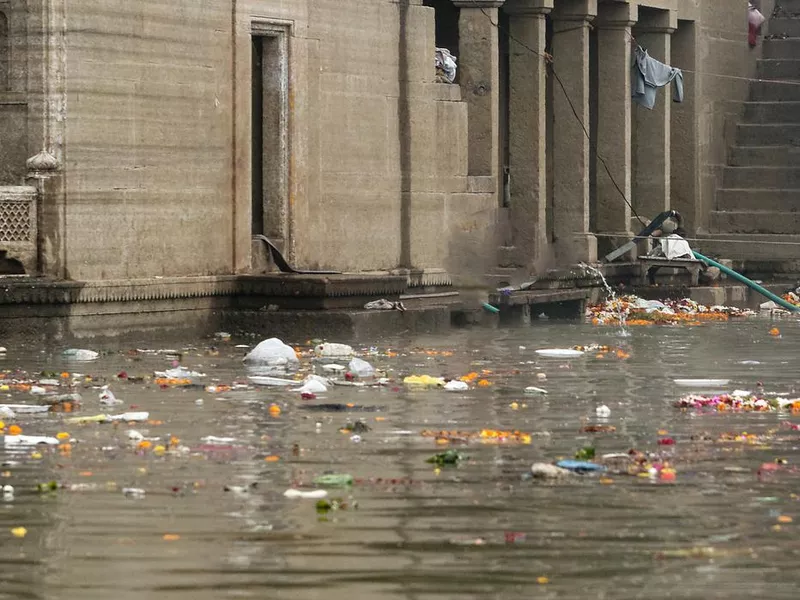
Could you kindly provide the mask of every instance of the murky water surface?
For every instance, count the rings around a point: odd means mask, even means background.
[[[456,377],[480,371],[491,385],[461,393],[405,389],[401,384],[380,388],[337,387],[313,401],[285,389],[255,388],[218,393],[114,379],[120,371],[143,377],[170,366],[166,355],[132,355],[129,348],[93,347],[104,354],[96,361],[79,365],[61,359],[62,348],[9,348],[0,369],[84,373],[107,382],[124,403],[117,407],[100,406],[97,389],[82,386],[83,405],[75,414],[20,415],[16,421],[26,434],[72,434],[72,450],[2,451],[2,483],[15,486],[14,500],[0,503],[0,598],[318,599],[405,598],[424,600],[515,597],[580,598],[797,598],[800,543],[800,471],[800,433],[780,423],[800,420],[790,414],[680,412],[671,404],[690,389],[675,387],[673,378],[730,378],[728,389],[753,389],[760,380],[768,391],[791,392],[798,384],[799,327],[797,320],[779,322],[782,337],[768,336],[771,322],[756,318],[741,322],[690,327],[634,328],[630,337],[619,338],[615,329],[574,323],[537,323],[529,329],[457,331],[447,336],[365,341],[379,354],[364,357],[395,380],[412,373]],[[674,484],[619,474],[545,483],[522,479],[532,462],[569,458],[586,445],[595,445],[598,454],[636,450],[666,453],[678,472]],[[171,342],[183,352],[182,365],[206,373],[205,383],[247,382],[238,344],[255,341],[235,339],[209,354],[213,340]],[[425,459],[448,448],[420,435],[423,430],[479,431],[485,428],[531,432],[532,443],[485,444],[475,440],[460,449],[470,459],[438,471]],[[345,508],[318,514],[314,500],[285,498],[283,492],[293,486],[313,486],[313,478],[327,472],[350,473],[357,481],[350,489],[328,490]],[[539,358],[535,349],[593,343],[620,346],[630,358],[586,356],[572,360]],[[149,410],[151,422],[133,425],[65,424],[65,417],[127,410]],[[752,443],[720,443],[720,433],[745,431],[766,436]],[[173,436],[192,451],[157,456],[153,449]],[[371,429],[356,442],[339,428],[361,417]],[[127,439],[131,428],[154,440],[150,450],[135,451]],[[774,477],[757,478],[758,465],[778,459],[789,461]],[[597,423],[616,426],[614,433],[581,433],[582,426]],[[28,392],[5,392],[9,403],[37,403]],[[355,405],[351,411],[308,410],[321,403]],[[548,396],[524,396],[521,390],[533,384],[548,389]],[[56,480],[63,489],[39,494],[36,484]],[[144,489],[144,498],[125,497],[123,487]],[[604,422],[595,415],[598,405],[607,405],[612,413]],[[139,348],[164,349],[163,342],[141,341]],[[24,539],[10,533],[17,526],[28,529]],[[673,446],[658,446],[658,438],[673,437]],[[206,435],[234,440],[205,441]]]

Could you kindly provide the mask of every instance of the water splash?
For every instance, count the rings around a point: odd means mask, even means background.
[[[627,328],[626,319],[627,316],[622,307],[622,303],[618,301],[618,297],[607,281],[602,271],[592,266],[585,263],[578,263],[582,270],[583,269],[585,274],[598,276],[612,304],[616,309],[620,329],[617,335],[620,337],[630,337],[630,333]]]

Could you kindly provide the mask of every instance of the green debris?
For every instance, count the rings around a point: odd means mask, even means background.
[[[55,481],[49,481],[51,482],[38,483],[36,488],[39,493],[47,493],[57,491],[59,487],[58,483]]]
[[[322,487],[345,487],[353,484],[353,477],[349,474],[324,474],[315,478],[314,481],[315,485]]]
[[[453,465],[457,464],[466,457],[459,452],[451,449],[433,456],[426,460],[427,463],[435,464],[440,466],[447,465]]]
[[[590,460],[595,458],[596,452],[594,446],[588,446],[583,448],[582,448],[576,452],[575,457],[578,460]]]

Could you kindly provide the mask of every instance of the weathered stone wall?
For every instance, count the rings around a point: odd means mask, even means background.
[[[128,278],[169,275],[230,273],[232,260],[232,172],[231,15],[229,2],[184,0],[167,3],[160,1],[85,0],[69,4],[66,27],[67,114],[65,155],[67,210],[66,269],[70,279]]]
[[[415,267],[451,267],[458,271],[464,264],[460,251],[451,251],[451,237],[469,247],[478,239],[491,245],[478,254],[492,253],[495,199],[491,186],[469,192],[466,168],[466,111],[458,87],[434,83],[434,12],[413,1],[405,4],[384,0],[286,0],[143,2],[84,0],[70,3],[67,20],[66,229],[66,271],[71,279],[130,278],[158,275],[214,274],[247,271],[250,267],[250,29],[254,20],[285,24],[289,28],[288,219],[287,253],[298,265],[354,271]]]

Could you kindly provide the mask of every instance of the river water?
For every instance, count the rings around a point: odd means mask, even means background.
[[[200,387],[165,387],[135,379],[169,367],[174,357],[105,345],[96,361],[78,364],[61,359],[62,347],[10,347],[0,365],[9,381],[14,370],[92,375],[93,382],[79,386],[84,404],[73,414],[18,415],[23,434],[71,435],[71,447],[1,451],[3,483],[15,486],[14,498],[0,504],[0,598],[204,599],[229,598],[314,599],[365,598],[429,600],[524,597],[561,598],[797,598],[800,513],[800,433],[785,425],[800,419],[789,414],[680,411],[672,403],[691,389],[675,387],[674,378],[726,378],[726,389],[754,389],[760,381],[768,392],[791,393],[797,385],[800,326],[796,320],[779,321],[780,337],[768,333],[773,323],[761,318],[691,327],[634,327],[626,338],[615,329],[569,322],[537,322],[532,327],[506,330],[470,329],[439,336],[370,340],[355,346],[362,356],[399,383],[377,388],[336,387],[312,401],[284,388],[252,388],[211,393]],[[637,450],[663,453],[677,470],[674,482],[617,474],[543,482],[525,478],[532,463],[568,458],[587,445],[599,454]],[[255,344],[255,339],[139,343],[140,349],[178,348],[183,366],[205,373],[204,383],[247,382],[240,344]],[[530,432],[531,443],[483,443],[475,439],[457,449],[467,456],[460,464],[437,469],[425,459],[449,448],[420,433],[426,430],[477,432],[484,429]],[[340,510],[318,513],[315,500],[284,498],[288,487],[313,487],[314,477],[329,472],[353,475],[353,487],[329,490],[331,499],[342,498]],[[401,381],[408,374],[460,377],[474,371],[487,383],[462,393],[406,388]],[[567,359],[540,358],[534,350],[591,343],[613,345],[625,353]],[[150,411],[150,421],[131,425],[65,423],[63,418],[127,410]],[[99,404],[97,385],[106,381],[123,404],[110,408]],[[360,418],[371,428],[354,440],[339,428]],[[719,442],[720,434],[746,432],[760,436],[747,442]],[[154,440],[149,450],[130,445],[131,428]],[[30,392],[5,391],[8,403],[36,403]],[[787,461],[772,477],[757,477],[759,464]],[[612,425],[616,432],[581,433],[590,424]],[[523,395],[525,386],[547,388],[547,396]],[[174,450],[159,456],[154,447],[172,439]],[[36,485],[55,480],[60,489],[41,493]],[[145,490],[140,498],[122,494],[127,487]],[[610,407],[607,419],[595,415],[600,404]],[[348,410],[313,410],[324,402]],[[22,527],[28,532],[17,538],[10,530]],[[676,443],[658,445],[667,436]]]

